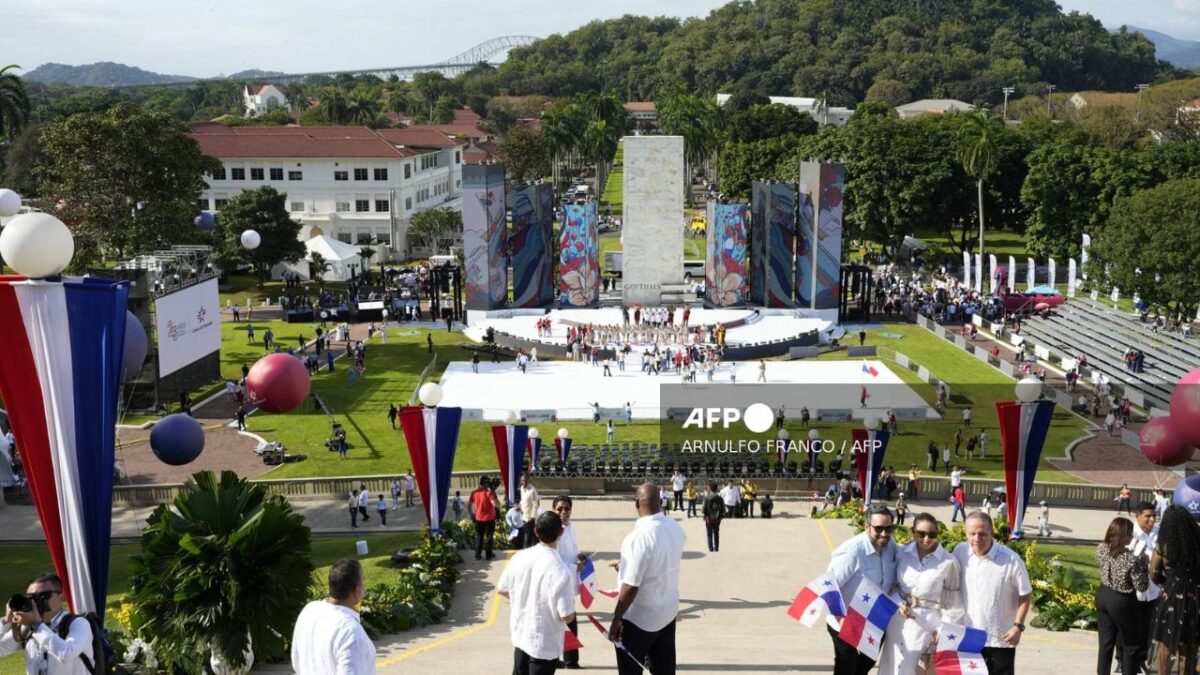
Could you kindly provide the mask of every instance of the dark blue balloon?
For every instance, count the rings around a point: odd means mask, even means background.
[[[150,444],[156,457],[166,464],[174,466],[180,466],[190,463],[200,455],[204,447],[205,439],[203,428],[197,420],[183,413],[177,413],[162,418],[153,428],[150,438]]]
[[[204,231],[212,230],[215,225],[215,215],[210,211],[202,211],[194,220],[194,224]]]
[[[1178,484],[1174,491],[1174,503],[1187,509],[1196,518],[1200,519],[1200,474],[1187,477]]]
[[[144,363],[148,350],[147,336],[141,323],[131,312],[127,311],[125,334],[123,349],[123,365],[124,377],[126,381],[133,378],[138,372]]]

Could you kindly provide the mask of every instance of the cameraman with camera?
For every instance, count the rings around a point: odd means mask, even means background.
[[[26,672],[50,675],[90,675],[94,663],[92,631],[88,620],[69,614],[63,607],[62,581],[56,574],[42,574],[30,581],[25,595],[17,594],[10,598],[0,630],[0,656],[5,656],[23,648],[25,655]]]

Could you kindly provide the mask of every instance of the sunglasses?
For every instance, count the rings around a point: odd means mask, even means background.
[[[914,537],[918,538],[929,539],[934,539],[938,537],[938,533],[936,532],[914,530],[912,533]]]
[[[877,532],[892,533],[895,527],[894,525],[882,526],[874,526],[869,526]]]

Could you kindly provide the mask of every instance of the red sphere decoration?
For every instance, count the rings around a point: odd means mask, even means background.
[[[1142,454],[1154,464],[1166,467],[1173,467],[1184,463],[1190,459],[1192,452],[1192,444],[1185,439],[1178,431],[1178,426],[1172,417],[1158,417],[1150,420],[1142,429],[1139,436],[1139,446]]]
[[[1193,445],[1200,445],[1200,367],[1189,372],[1178,382],[1173,391],[1170,402],[1170,416],[1177,421],[1175,425],[1183,438]]]
[[[286,413],[300,405],[308,395],[310,390],[310,377],[303,363],[294,356],[284,353],[274,353],[259,359],[251,368],[246,379],[246,391],[251,402],[264,411],[274,413]]]

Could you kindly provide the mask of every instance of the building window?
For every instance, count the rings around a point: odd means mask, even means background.
[[[350,206],[349,202],[341,201],[336,201],[336,212],[342,213],[350,211]]]
[[[355,212],[359,213],[370,212],[370,203],[368,199],[355,199]]]
[[[390,245],[391,241],[390,232],[383,230],[378,230],[375,234],[375,239],[378,244]]]
[[[334,170],[334,181],[348,181],[348,172],[344,170],[340,171]]]
[[[226,170],[223,164],[222,166],[213,173],[212,178],[215,180],[226,180]]]
[[[350,231],[338,231],[336,236],[338,241],[349,244],[352,240]]]
[[[389,211],[389,204],[388,200],[384,199],[375,199],[375,211],[378,212],[385,213]]]
[[[361,245],[368,245],[372,244],[373,234],[368,230],[359,229],[357,232],[356,244]]]
[[[288,181],[298,181],[303,180],[302,171],[298,171],[288,170]]]
[[[283,181],[283,168],[273,168],[275,167],[269,169],[270,180],[275,181]]]
[[[290,212],[305,212],[305,203],[302,201],[294,201],[290,203]]]
[[[374,174],[374,180],[379,181],[384,181],[388,180],[388,168],[375,168],[373,172]]]
[[[411,211],[412,209],[412,198],[410,197],[406,197],[405,200],[405,210],[407,211]]]
[[[209,200],[206,198],[199,198],[198,201],[198,210],[203,211],[208,210],[209,204]]]
[[[411,164],[406,163],[404,166],[404,178],[407,179],[411,178]]]
[[[231,168],[231,180],[245,180],[245,168]]]
[[[214,210],[219,211],[223,209],[228,204],[228,199],[224,198],[216,198],[214,201]]]
[[[365,168],[354,168],[354,181],[363,181],[368,180],[368,170]]]
[[[461,162],[461,151],[456,150],[455,155],[455,164],[460,164]]]
[[[258,181],[264,180],[264,169],[260,167],[258,168],[251,168],[250,171],[251,180]]]

